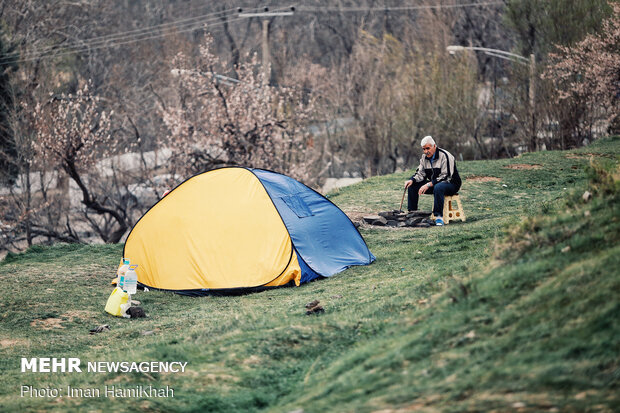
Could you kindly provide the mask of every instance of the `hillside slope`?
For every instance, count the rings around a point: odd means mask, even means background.
[[[595,193],[593,200],[586,204],[577,192],[558,202],[544,214],[535,215],[510,228],[506,237],[498,244],[495,259],[485,270],[468,274],[431,299],[424,310],[399,311],[398,317],[413,320],[360,347],[355,353],[336,362],[309,384],[312,389],[290,405],[310,406],[318,411],[337,405],[352,411],[398,406],[407,410],[475,411],[504,410],[533,411],[612,411],[619,406],[620,336],[620,179],[603,168],[588,168],[592,179],[589,190]]]
[[[5,411],[289,411],[303,408],[304,412],[341,411],[613,411],[619,406],[620,348],[620,222],[617,167],[620,154],[620,139],[609,138],[577,151],[532,153],[511,160],[464,162],[457,164],[465,181],[461,194],[468,219],[442,228],[416,229],[361,228],[361,232],[378,260],[372,265],[350,269],[334,277],[305,285],[236,297],[189,298],[159,291],[136,294],[150,317],[130,321],[109,316],[102,311],[123,245],[35,247],[23,254],[10,255],[0,265],[0,410]],[[83,361],[187,361],[185,373],[20,373],[20,357],[78,357]],[[331,194],[329,198],[351,215],[397,208],[408,172],[370,179]],[[19,397],[22,385],[44,388],[126,386],[173,387],[175,398],[45,397]],[[319,299],[327,312],[312,316],[305,315],[304,303]],[[109,323],[111,330],[90,336],[89,328]],[[580,198],[587,189],[595,195],[588,203]],[[430,197],[423,197],[422,208],[430,208]]]

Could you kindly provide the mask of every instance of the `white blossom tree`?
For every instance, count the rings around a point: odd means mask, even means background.
[[[56,168],[65,173],[77,186],[81,195],[81,202],[84,207],[82,211],[83,217],[104,242],[118,242],[131,225],[131,221],[126,204],[121,203],[114,193],[101,190],[102,186],[94,166],[97,160],[110,155],[118,153],[117,142],[111,134],[113,113],[101,109],[101,102],[99,98],[90,94],[88,83],[73,94],[52,95],[49,101],[37,104],[33,110],[34,128],[36,133],[33,145],[36,154],[35,158],[38,168]],[[79,237],[71,229],[67,218],[69,235],[77,241]]]
[[[556,97],[554,104],[571,110],[569,120],[564,122],[568,126],[561,131],[566,136],[560,136],[565,141],[577,140],[578,145],[585,138],[591,139],[593,135],[593,128],[596,123],[601,121],[609,125],[609,133],[618,133],[620,128],[620,5],[613,3],[611,16],[603,21],[600,32],[589,34],[573,46],[557,46],[557,52],[550,54],[550,64],[543,73],[543,77],[551,81],[555,87]]]
[[[212,40],[208,37],[201,47],[196,63],[182,53],[174,61],[173,73],[178,77],[178,102],[162,110],[162,117],[170,132],[169,143],[175,156],[175,164],[185,176],[227,165],[235,165],[269,169],[284,173],[303,180],[308,177],[313,164],[312,151],[306,126],[312,115],[314,103],[313,97],[299,88],[283,86],[272,86],[266,83],[257,69],[256,55],[236,67],[237,79],[226,77],[219,72],[224,66],[212,52]]]

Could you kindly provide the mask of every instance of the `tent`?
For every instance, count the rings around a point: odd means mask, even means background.
[[[367,265],[375,260],[360,234],[347,216],[336,206],[320,194],[292,178],[271,171],[238,167],[229,167],[198,174],[179,185],[144,214],[131,231],[125,244],[123,255],[137,265],[138,282],[142,286],[190,295],[204,295],[218,292],[255,290],[286,285],[298,285],[320,277],[329,277],[353,265]]]

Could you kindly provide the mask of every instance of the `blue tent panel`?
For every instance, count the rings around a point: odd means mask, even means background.
[[[258,169],[250,169],[259,178],[275,205],[289,233],[298,254],[313,272],[326,277],[336,274],[353,265],[367,265],[375,260],[360,234],[348,217],[336,206],[320,194],[299,182],[287,176],[270,171]],[[309,273],[310,279],[316,278]]]
[[[321,277],[321,275],[317,273],[309,267],[300,255],[297,251],[298,263],[301,269],[301,273],[300,284],[308,282]]]

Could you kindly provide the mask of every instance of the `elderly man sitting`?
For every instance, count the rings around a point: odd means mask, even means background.
[[[443,217],[444,199],[445,195],[453,195],[457,193],[461,185],[461,180],[456,167],[454,156],[445,150],[438,148],[434,140],[431,136],[427,136],[422,139],[421,144],[424,154],[420,159],[420,163],[414,175],[405,184],[405,188],[408,188],[408,211],[418,210],[418,196],[427,193],[434,195],[433,213],[436,225],[440,226],[444,225]]]

